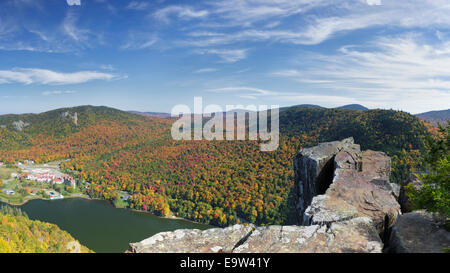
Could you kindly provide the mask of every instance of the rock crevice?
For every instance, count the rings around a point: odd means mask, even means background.
[[[353,144],[353,138],[337,141],[321,144],[317,146],[302,150],[296,155],[297,161],[293,164],[298,192],[298,211],[299,225],[328,224],[345,221],[360,217],[369,217],[373,222],[379,233],[383,234],[394,224],[397,217],[400,213],[400,206],[397,201],[395,189],[389,182],[391,163],[390,159],[385,153],[368,150],[361,151],[359,145]],[[305,191],[304,188],[317,188],[317,185],[326,184],[318,174],[324,171],[329,172],[332,164],[333,175],[329,179],[329,186],[324,193],[317,191]],[[309,166],[316,166],[316,168],[309,168]]]

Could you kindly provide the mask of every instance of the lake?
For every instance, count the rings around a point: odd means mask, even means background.
[[[133,211],[131,210],[114,208],[109,202],[102,200],[91,200],[79,198],[70,198],[58,200],[32,200],[21,206],[21,209],[27,213],[30,219],[43,221],[56,224],[62,229],[68,232],[82,244],[96,252],[123,252],[128,249],[130,242],[138,242],[160,232],[186,228],[191,229],[205,229],[213,227],[211,226],[187,221],[179,219],[169,219],[156,216],[149,213]]]

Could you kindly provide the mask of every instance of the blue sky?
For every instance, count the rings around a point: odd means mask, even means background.
[[[62,107],[90,104],[111,106],[124,110],[157,111],[168,112],[177,104],[193,105],[193,96],[202,96],[205,104],[276,105],[317,104],[328,107],[357,103],[373,108],[404,110],[413,113],[450,108],[450,2],[445,0],[347,0],[252,0],[182,1],[154,0],[148,1],[108,0],[1,0],[0,5],[0,114],[11,113],[40,112]]]

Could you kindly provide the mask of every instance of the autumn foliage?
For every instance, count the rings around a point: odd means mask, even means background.
[[[130,192],[130,208],[148,211],[158,215],[174,215],[202,222],[223,226],[248,221],[258,224],[285,224],[294,222],[293,166],[292,159],[299,147],[315,145],[319,142],[340,139],[351,136],[366,149],[386,151],[393,158],[394,178],[398,183],[407,173],[421,167],[421,151],[424,145],[426,129],[417,119],[407,113],[381,110],[363,112],[351,110],[290,108],[280,112],[280,146],[275,152],[260,152],[259,141],[173,141],[169,133],[173,120],[139,116],[108,108],[80,107],[53,111],[44,117],[31,116],[30,126],[19,132],[11,127],[0,129],[0,162],[16,162],[28,159],[38,163],[64,159],[71,159],[62,163],[61,168],[73,171],[80,179],[91,183],[87,191],[91,196],[114,201],[118,197],[117,190]],[[79,125],[75,125],[71,119],[60,115],[62,111],[78,112]],[[19,118],[27,120],[25,116],[8,117],[8,121],[0,116],[0,125]]]

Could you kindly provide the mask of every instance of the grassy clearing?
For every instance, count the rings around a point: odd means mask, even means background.
[[[113,201],[113,205],[117,208],[127,208],[129,206],[128,202],[125,201],[120,198],[118,199],[117,199]]]
[[[14,167],[10,168],[11,167],[6,167],[2,166],[1,168],[0,166],[0,179],[2,180],[6,180],[10,178],[11,177],[11,173],[18,173],[19,171],[19,169]]]

